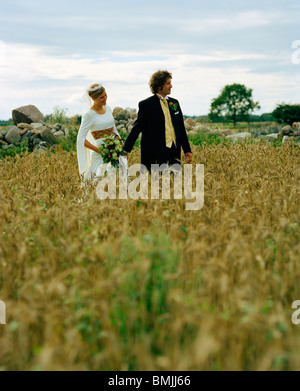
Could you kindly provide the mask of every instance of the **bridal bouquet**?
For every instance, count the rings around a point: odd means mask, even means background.
[[[112,135],[110,136],[105,136],[104,139],[104,144],[100,145],[99,150],[99,152],[102,156],[104,164],[105,163],[110,163],[115,167],[119,167],[119,156],[120,156],[124,155],[123,150],[123,146],[124,144],[122,138],[121,140],[118,136]]]

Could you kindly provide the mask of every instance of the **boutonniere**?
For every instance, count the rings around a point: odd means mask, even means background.
[[[176,103],[171,102],[170,101],[169,106],[173,111],[176,111],[178,107],[178,104]]]

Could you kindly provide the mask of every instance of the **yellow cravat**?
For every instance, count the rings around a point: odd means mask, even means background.
[[[166,107],[168,108],[168,103],[166,98],[164,98],[162,99]]]
[[[161,107],[162,107],[165,119],[165,129],[166,147],[171,148],[173,141],[176,147],[176,139],[174,127],[173,125],[171,116],[167,99],[159,96],[161,103]]]

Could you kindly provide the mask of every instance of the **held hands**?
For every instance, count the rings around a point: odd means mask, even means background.
[[[185,155],[186,163],[190,163],[192,160],[192,153],[188,152],[189,153],[185,153]]]

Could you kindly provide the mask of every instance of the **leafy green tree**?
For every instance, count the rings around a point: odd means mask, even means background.
[[[286,124],[291,125],[295,122],[299,122],[300,120],[300,104],[289,105],[284,103],[277,105],[276,109],[272,113],[275,119],[278,123],[282,123]]]
[[[232,121],[235,126],[238,121],[245,121],[249,122],[249,114],[255,110],[260,108],[260,107],[258,102],[254,102],[252,98],[252,90],[241,84],[234,84],[230,85],[226,85],[222,90],[219,96],[213,99],[211,105],[209,116],[210,120],[214,121],[218,121],[223,118],[227,121]]]

